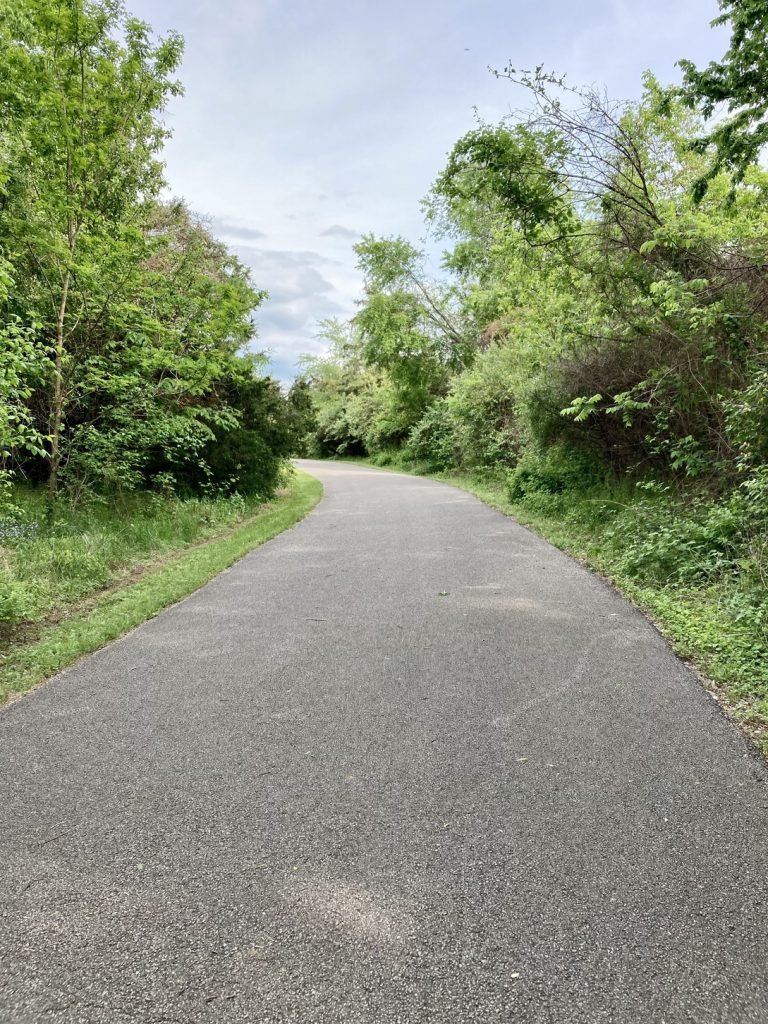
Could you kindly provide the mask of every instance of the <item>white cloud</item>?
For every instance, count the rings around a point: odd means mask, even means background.
[[[268,289],[269,297],[259,311],[257,319],[259,329],[255,348],[269,351],[282,376],[290,376],[290,369],[303,354],[316,354],[322,351],[323,346],[316,336],[316,325],[318,320],[336,316],[349,316],[354,308],[354,301],[360,281],[349,276],[343,262],[311,250],[281,250],[239,245],[234,247],[235,254],[252,269],[255,286]]]
[[[334,237],[353,242],[360,238],[360,233],[350,228],[337,224],[333,224],[320,232],[320,237]]]
[[[260,240],[267,237],[263,231],[240,224],[230,222],[216,218],[209,218],[208,220],[211,230],[215,236],[226,241],[240,241],[247,242]]]

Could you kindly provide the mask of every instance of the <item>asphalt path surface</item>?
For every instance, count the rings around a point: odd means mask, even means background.
[[[521,527],[456,488],[344,464],[306,463],[327,489],[312,515],[161,615],[0,712],[0,1020],[4,1024],[276,1022],[643,1024],[768,1022],[768,782],[765,767],[649,623],[603,582]]]

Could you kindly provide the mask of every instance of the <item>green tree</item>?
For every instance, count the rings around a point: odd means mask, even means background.
[[[312,395],[311,384],[305,376],[300,375],[292,383],[287,395],[287,401],[292,439],[292,454],[299,455],[306,455],[308,438],[315,432],[317,424]]]
[[[158,153],[167,133],[158,118],[169,96],[180,90],[173,76],[181,56],[182,42],[175,34],[154,45],[148,25],[128,16],[119,0],[2,0],[0,7],[0,109],[3,113],[3,140],[11,159],[4,172],[4,200],[0,229],[25,285],[26,315],[34,315],[53,352],[48,396],[48,496],[54,501],[64,451],[67,410],[82,386],[77,371],[83,358],[101,338],[106,313],[126,287],[145,254],[145,238],[140,228],[144,212],[159,190],[162,179]]]
[[[711,62],[702,70],[689,60],[680,60],[679,65],[685,74],[679,94],[689,106],[700,109],[708,119],[723,105],[728,115],[717,120],[690,143],[697,152],[706,153],[714,148],[714,156],[706,170],[694,183],[694,195],[698,201],[702,198],[713,178],[723,170],[732,171],[734,184],[743,181],[748,168],[756,163],[768,139],[768,3],[764,0],[718,0],[721,12],[712,25],[731,25],[730,45],[721,60]]]
[[[0,327],[0,511],[7,511],[10,506],[9,487],[13,462],[26,453],[37,455],[43,454],[44,439],[34,425],[28,406],[36,378],[41,371],[44,355],[37,343],[33,328],[24,326],[17,318],[10,317]],[[0,300],[4,297],[12,285],[10,268],[0,260]]]
[[[366,299],[354,320],[362,342],[361,355],[366,364],[388,374],[403,414],[403,422],[409,425],[415,422],[434,398],[445,391],[450,375],[472,360],[473,348],[452,289],[429,281],[424,271],[424,255],[401,237],[381,238],[367,234],[355,247],[359,268],[365,277]]]
[[[562,132],[553,129],[537,131],[526,126],[501,124],[497,126],[484,125],[466,134],[453,147],[446,166],[435,182],[427,206],[433,220],[442,218],[463,233],[477,234],[482,226],[487,233],[489,223],[502,214],[510,226],[532,244],[568,235],[578,228],[564,186],[562,166],[567,149]]]
[[[198,486],[207,480],[232,486],[237,475],[228,471],[220,480],[210,461],[212,446],[230,432],[244,429],[243,417],[252,417],[256,393],[269,403],[273,400],[258,384],[260,359],[239,354],[255,335],[253,315],[266,295],[253,287],[248,271],[181,201],[153,206],[146,216],[144,259],[106,314],[99,343],[84,354],[79,365],[80,398],[70,409],[71,436],[68,475],[104,488],[144,487],[159,473],[166,484],[172,476],[187,486]]]

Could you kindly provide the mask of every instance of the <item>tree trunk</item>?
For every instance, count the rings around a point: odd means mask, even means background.
[[[54,371],[54,389],[52,401],[50,422],[51,432],[49,474],[47,485],[47,498],[50,508],[53,504],[56,496],[58,484],[58,474],[61,461],[61,436],[63,417],[64,395],[63,380],[64,342],[64,330],[70,282],[70,270],[66,269],[64,277],[57,318]]]

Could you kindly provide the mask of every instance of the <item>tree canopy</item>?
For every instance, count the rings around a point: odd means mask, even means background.
[[[182,94],[177,75],[184,44],[175,33],[159,40],[117,0],[0,0],[0,309],[3,352],[0,358],[0,456],[6,483],[11,474],[33,481],[45,479],[52,505],[62,485],[70,491],[161,487],[271,490],[293,443],[290,408],[277,385],[263,376],[263,361],[245,351],[255,335],[254,314],[267,294],[253,285],[248,271],[181,200],[163,200],[162,147],[169,133],[163,118],[168,100]]]
[[[736,185],[743,181],[749,168],[757,162],[768,139],[768,6],[764,0],[719,0],[721,13],[713,25],[731,25],[730,46],[720,61],[712,61],[702,70],[688,59],[678,62],[684,73],[683,86],[679,93],[689,106],[699,109],[709,119],[723,106],[727,114],[711,124],[690,143],[701,154],[714,147],[714,155],[707,169],[695,183],[694,194],[698,200],[702,197],[710,181],[723,170],[732,172]]]

